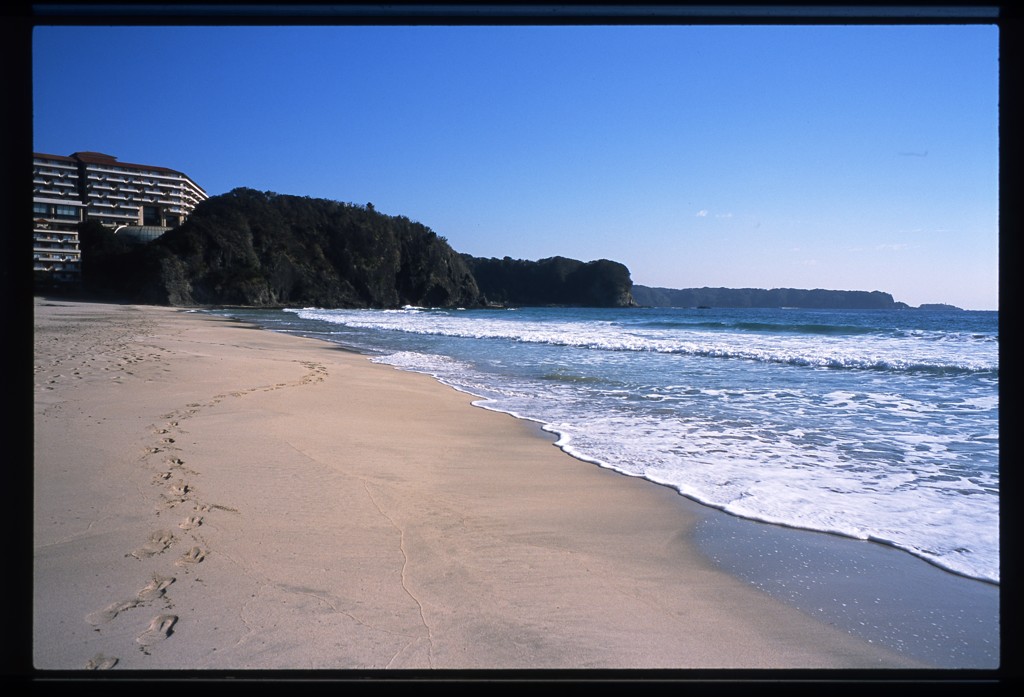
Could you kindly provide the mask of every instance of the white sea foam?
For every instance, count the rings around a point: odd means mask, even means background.
[[[913,341],[894,335],[861,335],[856,342],[828,335],[746,334],[698,330],[626,329],[607,323],[568,321],[511,321],[505,313],[485,318],[467,313],[429,312],[420,307],[399,310],[323,310],[305,309],[297,312],[301,317],[357,328],[474,339],[493,339],[615,351],[645,351],[781,363],[801,366],[890,370],[939,369],[973,371],[998,370],[998,343],[989,339],[952,341],[937,346],[931,334],[925,333]]]
[[[743,517],[885,542],[964,575],[995,581],[999,579],[998,472],[998,341],[993,332],[955,331],[944,337],[937,329],[881,330],[870,326],[830,330],[818,316],[802,324],[808,331],[771,331],[769,321],[746,322],[758,330],[692,328],[668,313],[647,325],[624,312],[608,320],[566,311],[456,312],[408,309],[389,311],[293,310],[306,321],[333,326],[388,352],[374,360],[429,374],[480,398],[479,405],[540,422],[559,436],[558,445],[578,458],[674,487],[684,495]]]

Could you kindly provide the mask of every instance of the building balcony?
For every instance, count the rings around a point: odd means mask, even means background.
[[[46,231],[41,234],[38,231],[33,234],[33,245],[45,246],[56,244],[61,244],[78,245],[77,236],[70,233],[62,234],[52,231]],[[46,245],[42,245],[42,243],[47,243]]]
[[[49,218],[40,219],[36,221],[34,230],[39,231],[43,230],[48,231],[54,231],[64,233],[73,233],[77,234],[77,225],[80,221],[77,218],[71,219]]]
[[[33,174],[41,174],[47,176],[61,176],[69,171],[75,171],[74,167],[67,170],[47,164],[36,164],[33,168]]]
[[[34,250],[33,255],[35,261],[56,262],[62,262],[69,261],[76,262],[80,261],[80,255],[77,251],[73,252],[66,250]]]
[[[80,263],[81,259],[80,255],[76,253],[73,257],[66,253],[44,253],[39,254],[34,254],[34,261],[38,262],[53,263],[57,262],[64,263]]]
[[[160,183],[177,182],[181,181],[181,176],[179,175],[156,173],[150,175],[153,179],[158,180]]]

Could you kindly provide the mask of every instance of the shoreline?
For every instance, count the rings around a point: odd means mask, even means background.
[[[577,461],[672,491],[700,517],[693,535],[699,549],[715,566],[802,612],[868,641],[932,665],[952,665],[960,668],[990,670],[1000,667],[1000,583],[962,574],[889,543],[742,517],[687,496],[670,485],[631,475],[600,462],[575,455],[559,445],[561,435],[545,428],[548,424],[480,404],[482,397],[451,386],[428,373],[420,373],[473,398],[472,406],[512,417],[531,426],[536,437],[543,438]],[[793,568],[792,559],[801,559],[802,569]],[[950,606],[947,600],[957,598],[957,605]]]
[[[661,486],[578,460],[555,446],[537,424],[470,404],[471,398],[425,375],[397,370],[325,341],[270,332],[242,322],[170,308],[35,299],[35,478],[33,660],[37,670],[128,669],[134,670],[631,669],[928,669],[934,666],[858,639],[763,593],[708,561],[695,536],[707,508]]]
[[[775,598],[851,634],[933,665],[950,665],[975,669],[998,669],[1000,658],[1000,582],[961,573],[885,541],[857,538],[833,531],[815,530],[739,516],[681,493],[672,485],[634,476],[561,446],[562,435],[548,428],[549,424],[489,406],[485,398],[452,385],[427,371],[395,369],[425,375],[454,390],[472,397],[472,406],[512,417],[529,425],[535,434],[581,462],[669,489],[702,517],[696,528],[695,541],[708,560]],[[370,358],[376,355],[337,343],[341,347]],[[791,568],[790,559],[803,559],[801,569]],[[786,554],[779,554],[778,547],[786,548]]]

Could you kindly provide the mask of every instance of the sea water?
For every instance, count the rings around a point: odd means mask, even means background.
[[[844,311],[788,309],[543,308],[460,310],[410,308],[398,310],[348,310],[305,308],[224,313],[276,330],[330,340],[369,353],[375,361],[431,375],[446,384],[479,397],[477,405],[542,423],[565,451],[581,459],[674,488],[687,497],[743,518],[883,542],[959,575],[995,583],[999,582],[999,349],[997,312],[897,310]]]

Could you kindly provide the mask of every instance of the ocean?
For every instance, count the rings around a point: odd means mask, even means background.
[[[557,437],[557,446],[581,460],[675,488],[682,495],[740,518],[884,543],[963,577],[999,583],[999,313],[976,311],[626,308],[622,309],[556,308],[457,310],[407,307],[399,310],[343,310],[308,308],[277,310],[226,310],[217,312],[274,330],[337,342],[399,369],[430,374],[445,384],[478,397],[476,405],[534,421]]]

